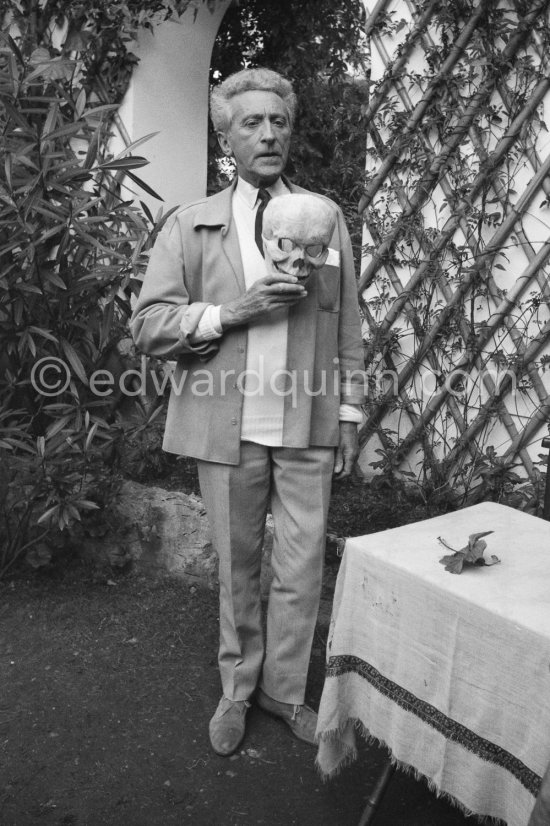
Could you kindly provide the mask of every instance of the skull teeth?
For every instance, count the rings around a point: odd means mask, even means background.
[[[300,281],[307,280],[310,273],[308,272],[302,275],[298,273],[289,273],[285,270],[275,261],[273,261],[276,270],[281,273],[287,275],[293,275]]]

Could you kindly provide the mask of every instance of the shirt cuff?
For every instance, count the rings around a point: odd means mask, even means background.
[[[223,333],[220,321],[220,315],[221,307],[218,305],[208,305],[205,310],[200,319],[195,330],[189,338],[194,343],[198,343],[215,339],[220,338]]]
[[[358,424],[362,423],[363,416],[361,408],[359,405],[341,404],[339,408],[339,422],[350,422]]]

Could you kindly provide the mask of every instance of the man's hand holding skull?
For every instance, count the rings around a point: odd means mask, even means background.
[[[308,295],[304,286],[298,283],[298,279],[294,276],[282,275],[269,275],[257,281],[240,297],[221,306],[220,315],[220,322],[223,329],[234,326],[245,324],[263,315],[293,304]]]
[[[327,260],[328,247],[336,222],[336,215],[327,202],[316,196],[305,194],[290,194],[273,198],[266,207],[263,218],[263,239],[268,275],[254,283],[240,298],[221,306],[220,321],[223,328],[245,324],[265,314],[294,304],[308,295],[305,286],[314,269],[320,269]]]

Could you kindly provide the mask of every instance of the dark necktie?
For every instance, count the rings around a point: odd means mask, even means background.
[[[262,255],[264,254],[262,236],[262,230],[263,214],[268,203],[271,198],[270,194],[266,189],[260,188],[258,191],[257,200],[259,201],[255,218],[255,241]]]

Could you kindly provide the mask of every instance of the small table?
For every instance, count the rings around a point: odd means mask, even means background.
[[[496,503],[483,503],[456,512],[392,530],[347,540],[336,586],[327,655],[327,673],[319,710],[317,764],[324,777],[330,777],[356,756],[355,738],[357,730],[388,746],[396,763],[427,778],[432,788],[449,795],[468,812],[502,819],[512,826],[526,826],[544,772],[550,760],[550,523]],[[438,560],[449,552],[437,541],[440,536],[456,550],[466,545],[470,534],[491,530],[484,556],[498,555],[502,563],[489,567],[465,568],[460,575],[448,573]]]

